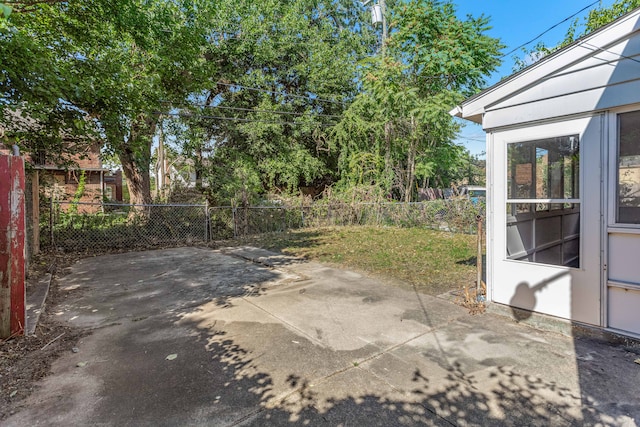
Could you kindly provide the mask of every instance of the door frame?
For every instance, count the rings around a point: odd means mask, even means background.
[[[488,227],[489,237],[487,251],[489,259],[487,277],[489,284],[488,297],[491,301],[509,305],[510,301],[506,301],[504,293],[498,298],[500,281],[505,279],[498,276],[505,273],[504,263],[516,263],[522,265],[521,271],[536,270],[541,274],[553,275],[553,271],[559,272],[568,271],[570,284],[574,280],[582,280],[588,283],[590,310],[598,311],[592,315],[586,316],[571,309],[571,300],[575,295],[568,293],[569,302],[563,302],[570,307],[564,314],[547,309],[537,310],[535,305],[533,311],[597,326],[605,326],[606,286],[603,271],[604,253],[605,209],[604,203],[606,195],[603,188],[606,178],[605,170],[607,125],[604,113],[591,113],[490,130],[487,131],[488,159]],[[506,221],[507,189],[507,148],[510,143],[525,142],[573,134],[580,134],[580,190],[579,194],[580,206],[580,247],[581,267],[576,269],[568,267],[547,265],[506,259],[506,248],[507,228]],[[597,188],[597,195],[590,199],[588,188]],[[597,223],[598,231],[587,236],[584,231],[592,230]],[[598,213],[586,213],[586,209],[595,209]],[[592,169],[600,169],[599,174]]]
[[[605,124],[606,128],[607,143],[603,150],[603,155],[605,178],[604,189],[606,193],[602,196],[604,201],[603,214],[605,221],[602,228],[603,248],[603,257],[604,263],[602,271],[603,295],[603,318],[602,323],[603,327],[616,333],[622,333],[636,337],[640,335],[631,331],[626,331],[612,327],[610,321],[609,292],[610,288],[625,289],[625,285],[620,285],[609,279],[609,260],[611,240],[611,236],[615,234],[624,235],[636,235],[640,240],[640,224],[616,223],[616,211],[618,190],[617,183],[619,142],[618,127],[618,114],[640,111],[640,103],[612,109],[608,112]]]

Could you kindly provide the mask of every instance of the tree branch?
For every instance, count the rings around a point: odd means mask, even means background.
[[[45,4],[50,4],[67,3],[69,0],[3,0],[0,4],[3,4],[12,8],[12,11],[16,13],[24,13],[31,12],[36,10],[38,5]]]

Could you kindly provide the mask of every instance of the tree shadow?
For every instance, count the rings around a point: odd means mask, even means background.
[[[531,285],[525,281],[519,283],[516,287],[515,292],[511,299],[509,304],[513,317],[518,321],[522,321],[531,318],[537,303],[536,293],[541,291],[554,282],[559,279],[570,274],[569,269],[558,273],[534,285]]]
[[[360,351],[336,351],[311,341],[280,324],[251,324],[239,325],[235,322],[218,323],[196,315],[192,312],[183,312],[176,323],[198,331],[197,341],[206,342],[211,362],[216,371],[225,373],[227,380],[218,394],[243,390],[243,395],[233,398],[256,406],[229,426],[241,421],[243,425],[368,425],[391,426],[424,425],[466,425],[473,426],[496,425],[518,426],[523,425],[588,425],[600,423],[615,425],[618,420],[597,410],[583,412],[582,395],[564,384],[549,381],[520,369],[513,359],[477,356],[472,360],[464,344],[446,347],[441,343],[459,340],[459,336],[447,330],[434,332],[432,349],[423,353],[424,360],[437,361],[442,369],[430,372],[418,367],[406,370],[400,378],[386,379],[380,377],[374,366],[375,361],[384,365],[385,352],[360,363],[344,363],[348,361],[363,359]],[[268,333],[282,338],[272,342],[260,342],[246,336],[249,332],[258,337]],[[481,338],[490,343],[500,340],[500,332],[487,331]],[[338,366],[312,367],[316,360],[333,360]],[[419,301],[427,324],[431,324],[430,314],[425,304]],[[195,310],[203,314],[209,310],[201,306]],[[595,401],[602,395],[594,394],[589,397]],[[283,356],[280,364],[273,362]],[[545,348],[534,350],[542,354]]]
[[[404,381],[411,386],[386,385],[378,390],[359,392],[352,379],[373,376],[370,367],[356,366],[345,366],[325,377],[318,377],[309,371],[283,372],[269,369],[269,365],[260,363],[266,353],[279,351],[266,348],[248,350],[224,333],[201,325],[190,324],[199,329],[198,342],[208,342],[207,350],[210,354],[210,365],[218,372],[224,372],[227,380],[214,394],[231,394],[248,406],[255,405],[240,421],[245,425],[364,425],[387,426],[428,425],[448,426],[523,425],[584,425],[580,407],[580,396],[573,395],[571,389],[536,377],[518,372],[517,368],[497,364],[492,360],[481,360],[477,364],[490,368],[468,373],[463,363],[456,361],[462,354],[444,352],[438,356],[449,361],[445,376],[435,379],[430,378],[430,373],[417,368],[407,371]],[[330,349],[315,349],[329,356]],[[241,396],[235,396],[236,390],[244,390]]]
[[[354,350],[336,350],[309,336],[278,315],[267,313],[255,303],[273,292],[299,291],[296,285],[283,290],[266,284],[283,278],[274,270],[231,258],[224,269],[197,249],[143,254],[143,261],[124,254],[110,261],[131,262],[126,269],[115,270],[104,261],[85,264],[86,271],[74,277],[96,292],[91,298],[81,296],[73,303],[87,313],[113,306],[113,316],[102,319],[103,325],[116,320],[123,327],[95,329],[93,339],[97,354],[106,354],[111,359],[90,364],[91,373],[100,380],[100,393],[87,423],[122,425],[364,425],[395,426],[428,425],[446,426],[457,425],[615,425],[619,419],[604,414],[601,408],[583,412],[583,401],[599,403],[610,389],[592,390],[582,396],[566,384],[547,381],[521,366],[504,351],[502,325],[493,325],[485,318],[471,317],[440,329],[422,295],[415,291],[427,330],[420,345],[379,348],[377,343],[364,343]],[[521,351],[534,352],[540,358],[560,361],[559,348],[521,337]],[[467,341],[467,323],[475,320],[485,329],[474,338],[494,349],[491,355],[478,354]],[[131,280],[150,266],[156,266],[155,280],[166,280],[160,287],[151,276],[147,284]],[[584,362],[600,376],[600,355],[586,355]],[[225,286],[212,287],[213,280],[230,280]],[[131,279],[126,290],[120,288],[127,277]],[[619,403],[633,415],[629,402]],[[100,277],[100,283],[93,283],[90,277]],[[157,268],[158,259],[166,262]],[[166,358],[173,353],[176,360]]]

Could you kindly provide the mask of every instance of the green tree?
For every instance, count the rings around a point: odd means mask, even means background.
[[[465,97],[479,90],[485,82],[484,77],[499,65],[500,42],[484,34],[489,29],[487,17],[458,19],[455,14],[455,6],[450,2],[414,0],[390,5],[389,16],[391,32],[386,44],[385,54],[361,62],[362,90],[333,133],[333,139],[340,150],[342,178],[348,181],[352,178],[347,167],[353,157],[362,157],[362,152],[369,152],[384,165],[374,183],[383,187],[386,193],[406,201],[412,201],[417,177],[425,184],[432,178],[442,184],[449,182],[463,150],[451,142],[460,128],[448,114],[450,107]]]
[[[233,164],[245,169],[252,168],[261,181],[260,191],[295,191],[301,186],[319,185],[334,180],[337,155],[326,143],[327,129],[338,120],[358,89],[355,69],[359,59],[373,52],[375,41],[373,34],[362,23],[368,20],[367,11],[351,0],[298,0],[287,2],[272,0],[257,2],[239,1],[227,13],[215,36],[211,54],[218,66],[217,83],[202,93],[180,111],[180,119],[188,128],[200,129],[183,142],[184,154],[195,159],[211,192],[219,187],[221,173],[233,174]]]
[[[230,2],[219,2],[214,6],[209,1],[185,0],[170,2],[159,0],[81,0],[77,2],[58,2],[35,4],[26,13],[11,13],[8,24],[0,31],[3,72],[0,79],[0,89],[5,100],[3,111],[10,109],[22,111],[37,122],[51,137],[68,138],[68,129],[78,129],[77,133],[87,135],[86,129],[90,127],[96,130],[91,137],[104,139],[108,151],[118,156],[128,182],[132,203],[150,203],[149,169],[151,157],[151,146],[160,112],[187,101],[192,94],[211,86],[211,77],[215,75],[216,64],[206,59],[211,45],[210,37],[218,9],[233,6]],[[66,120],[55,122],[56,114],[70,117]],[[51,143],[42,148],[51,150]],[[54,123],[63,123],[55,129]]]

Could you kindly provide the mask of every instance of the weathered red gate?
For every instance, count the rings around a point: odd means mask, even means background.
[[[26,326],[25,259],[25,174],[23,157],[0,155],[0,338],[5,338],[16,335],[24,334]]]

